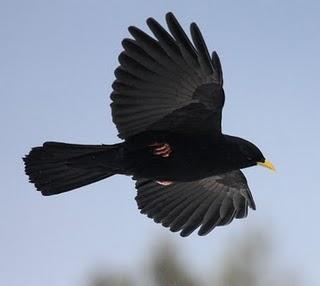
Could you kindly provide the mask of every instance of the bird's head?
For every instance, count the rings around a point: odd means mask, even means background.
[[[241,168],[250,167],[250,166],[259,165],[265,167],[274,171],[276,170],[274,165],[269,161],[267,161],[262,153],[257,146],[250,142],[244,139],[237,137],[231,136],[227,136],[227,141],[232,144],[233,148],[232,148],[235,152],[235,157],[237,161],[241,164]]]

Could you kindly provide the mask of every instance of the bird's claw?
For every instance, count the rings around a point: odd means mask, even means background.
[[[165,158],[170,156],[170,155],[172,152],[172,150],[169,144],[167,143],[155,143],[148,146],[154,147],[153,152],[154,155],[158,155]]]
[[[168,186],[172,184],[174,182],[170,181],[157,181],[155,182],[163,186]]]

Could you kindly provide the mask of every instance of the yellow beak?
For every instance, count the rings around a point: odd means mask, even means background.
[[[266,160],[265,161],[264,163],[260,162],[257,162],[258,165],[265,167],[272,170],[272,171],[276,171],[276,169],[274,165],[270,162]]]

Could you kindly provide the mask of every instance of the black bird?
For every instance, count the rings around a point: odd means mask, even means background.
[[[273,165],[265,159],[261,151],[253,144],[243,139],[223,134],[221,130],[222,109],[225,101],[221,63],[216,52],[210,56],[203,38],[197,25],[193,22],[190,27],[192,43],[172,13],[168,13],[166,17],[169,33],[153,17],[146,20],[154,38],[134,26],[128,27],[133,39],[123,39],[122,44],[124,50],[119,56],[120,65],[115,71],[116,79],[112,85],[111,106],[113,120],[119,132],[119,137],[125,141],[112,145],[82,145],[53,142],[46,142],[40,147],[34,147],[24,159],[26,173],[36,189],[46,196],[53,195],[72,190],[117,174],[132,176],[136,183],[137,192],[136,201],[141,212],[172,231],[181,231],[180,236],[187,236],[200,226],[198,235],[205,235],[217,226],[228,224],[235,218],[247,217],[248,207],[255,209],[255,204],[241,169],[259,164],[274,170]]]

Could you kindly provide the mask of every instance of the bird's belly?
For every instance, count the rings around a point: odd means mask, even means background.
[[[155,180],[172,181],[193,181],[214,175],[220,172],[214,169],[214,165],[208,156],[205,152],[188,152],[186,150],[180,151],[173,151],[169,157],[163,157],[154,155],[151,153],[144,150],[136,153],[132,162],[131,173],[137,178],[147,178]]]

